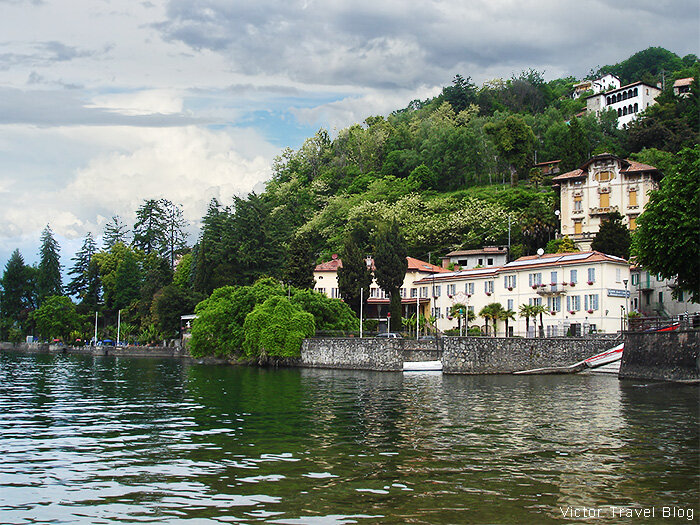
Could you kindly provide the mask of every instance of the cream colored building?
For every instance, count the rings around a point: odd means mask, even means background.
[[[592,241],[599,229],[601,222],[607,214],[616,211],[623,215],[623,222],[632,232],[636,227],[636,220],[648,201],[648,192],[657,189],[661,174],[657,168],[606,153],[591,158],[578,169],[553,177],[553,183],[559,187],[560,197],[560,232],[562,236],[569,236],[580,249],[589,249]]]
[[[437,327],[441,331],[457,328],[459,320],[449,315],[454,304],[465,304],[478,318],[470,325],[478,325],[485,331],[485,320],[478,315],[482,308],[491,303],[500,303],[504,308],[516,312],[515,319],[509,322],[509,335],[535,336],[534,320],[530,319],[530,333],[526,334],[526,321],[517,314],[521,305],[544,305],[549,313],[543,316],[543,328],[545,336],[562,336],[568,333],[579,334],[593,331],[609,333],[619,331],[625,310],[629,307],[630,265],[623,259],[593,251],[523,257],[498,268],[478,269],[436,274],[413,283],[427,291],[433,289],[430,309],[437,319]],[[505,335],[505,322],[498,321],[498,335]],[[487,333],[492,333],[490,326]]]

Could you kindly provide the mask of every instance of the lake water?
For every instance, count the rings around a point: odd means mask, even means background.
[[[257,523],[541,523],[561,521],[567,509],[601,509],[600,518],[577,520],[586,523],[641,522],[624,516],[633,510],[654,512],[648,523],[663,522],[662,509],[675,509],[667,523],[697,522],[700,473],[698,387],[625,382],[606,376],[457,376],[292,369],[268,370],[191,364],[175,360],[5,354],[0,355],[0,523]],[[610,506],[623,508],[622,517],[611,514]]]

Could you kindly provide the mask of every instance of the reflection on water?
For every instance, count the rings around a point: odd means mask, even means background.
[[[297,523],[538,523],[561,520],[560,506],[661,506],[698,507],[698,390],[694,387],[623,382],[603,376],[461,376],[284,369],[266,370],[186,364],[180,361],[1,354],[0,369],[0,523],[133,523],[137,522],[218,523],[244,522]]]

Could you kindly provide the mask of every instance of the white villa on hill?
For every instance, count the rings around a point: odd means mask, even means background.
[[[638,113],[644,110],[655,102],[656,97],[661,93],[661,88],[642,82],[637,82],[607,91],[588,96],[586,99],[587,107],[587,112],[599,113],[604,110],[611,109],[615,110],[618,115],[618,128],[621,128],[635,119]]]

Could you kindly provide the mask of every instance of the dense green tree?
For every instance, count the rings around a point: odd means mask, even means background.
[[[6,265],[0,284],[2,291],[0,298],[0,339],[5,340],[10,337],[10,332],[13,327],[17,333],[28,326],[27,318],[33,307],[33,283],[31,279],[31,268],[27,267],[20,252],[17,248],[12,254]]]
[[[396,222],[381,224],[374,237],[374,254],[375,270],[374,275],[379,286],[390,296],[391,326],[391,331],[400,331],[402,326],[401,317],[402,312],[400,290],[403,284],[408,265],[406,245],[405,241]]]
[[[471,105],[477,103],[477,94],[476,87],[471,81],[470,77],[465,78],[458,74],[454,78],[451,86],[443,87],[442,94],[443,99],[451,105],[455,113],[459,112],[466,109]]]
[[[637,221],[637,228],[633,238],[632,251],[637,263],[652,273],[668,279],[677,278],[677,287],[673,290],[676,298],[680,292],[687,292],[695,302],[700,302],[700,269],[697,264],[700,259],[700,181],[700,145],[693,148],[686,148],[679,153],[680,162],[676,171],[667,174],[661,182],[660,189],[651,193],[649,201]]]
[[[343,299],[350,307],[355,314],[359,316],[361,299],[366,303],[369,296],[372,279],[371,269],[367,265],[365,253],[361,249],[352,233],[347,233],[343,249],[341,253],[342,267],[338,269],[337,275],[340,294]]]
[[[115,214],[105,226],[103,233],[103,245],[105,250],[110,250],[117,242],[125,245],[129,244],[129,232],[128,227],[124,224],[119,216]]]
[[[595,78],[610,73],[618,76],[621,80],[623,85],[641,80],[653,85],[660,81],[662,70],[666,73],[680,69],[685,66],[682,59],[672,52],[660,47],[651,47],[638,52],[628,58],[617,64],[600,67],[596,72],[591,72],[590,77]]]
[[[244,324],[246,317],[256,305],[261,303],[270,297],[285,295],[285,289],[280,283],[270,278],[261,278],[253,286],[227,286],[215,289],[211,296],[196,305],[195,312],[198,316],[192,323],[190,350],[193,356],[209,355],[226,356],[239,355],[242,350],[244,338]]]
[[[79,329],[81,325],[80,318],[76,311],[74,303],[67,297],[54,295],[46,298],[38,309],[32,313],[39,335],[44,339],[52,340],[57,338],[63,341],[69,341],[69,337],[72,332]]]
[[[177,337],[181,326],[181,316],[193,313],[197,304],[205,298],[202,295],[175,284],[172,284],[164,287],[155,294],[152,307],[153,311],[153,315],[157,327],[166,338]]]
[[[285,296],[270,297],[263,303],[256,306],[252,312],[247,315],[244,325],[245,340],[243,346],[247,356],[256,358],[260,362],[266,362],[271,358],[290,358],[299,357],[302,343],[305,338],[312,336],[315,332],[314,316],[295,305]]]
[[[189,288],[191,281],[191,272],[193,260],[193,253],[190,252],[183,255],[180,259],[173,274],[173,283],[183,288]]]
[[[511,175],[511,185],[513,185],[517,179],[518,172],[523,172],[532,163],[532,154],[534,150],[535,138],[534,134],[532,130],[520,116],[510,115],[503,120],[493,123],[489,123],[484,126],[484,130],[493,137],[494,142],[499,153],[508,165]]]
[[[359,321],[348,305],[339,299],[335,299],[329,298],[325,295],[311,290],[297,290],[293,295],[291,299],[291,303],[300,307],[305,311],[313,315],[316,329],[327,331],[354,331],[359,329]]]
[[[62,294],[61,271],[60,258],[59,254],[60,248],[49,225],[43,230],[41,237],[41,246],[39,254],[40,258],[37,275],[37,293],[40,304],[48,296]]]
[[[573,118],[569,123],[568,130],[565,137],[564,150],[562,153],[560,166],[563,171],[568,171],[576,169],[586,161],[590,156],[590,145],[578,118]]]
[[[84,300],[90,287],[90,271],[90,267],[93,257],[97,250],[95,241],[92,236],[92,233],[88,232],[80,249],[71,260],[75,262],[73,266],[69,271],[67,275],[72,276],[71,280],[66,287],[66,292],[71,295],[78,297],[81,301]]]
[[[127,250],[117,266],[115,274],[113,305],[116,310],[125,308],[140,297],[141,279],[141,271],[135,256],[131,250]]]
[[[297,234],[290,241],[287,253],[284,276],[285,281],[296,288],[305,289],[313,289],[315,282],[314,278],[315,258],[311,245],[306,234]]]
[[[591,244],[591,249],[614,256],[620,257],[627,260],[630,254],[631,237],[628,228],[622,223],[623,217],[619,212],[613,212],[608,214],[601,223],[598,231]]]

